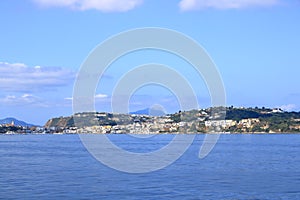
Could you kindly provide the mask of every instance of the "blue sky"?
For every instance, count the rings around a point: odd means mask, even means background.
[[[263,1],[253,0],[238,1],[234,0],[188,0],[166,1],[142,0],[110,0],[105,1],[85,0],[1,0],[0,5],[0,22],[1,26],[0,41],[0,118],[11,116],[30,122],[43,125],[50,117],[72,115],[72,96],[74,80],[82,63],[92,50],[100,43],[109,37],[129,29],[147,27],[160,27],[176,30],[191,37],[204,47],[216,64],[222,77],[226,91],[228,105],[241,106],[252,106],[281,107],[287,110],[300,110],[300,93],[299,89],[300,59],[299,55],[300,39],[300,3],[296,0],[267,0]],[[208,106],[210,99],[203,80],[193,76],[193,72],[176,56],[161,52],[147,51],[132,53],[119,60],[108,69],[96,92],[96,110],[110,111],[110,96],[113,86],[126,71],[141,64],[152,62],[167,64],[183,74],[196,89],[200,103],[203,107]],[[178,110],[178,103],[170,91],[156,86],[148,86],[137,91],[130,103],[130,108],[134,110],[146,108],[156,103],[161,104],[169,113]]]

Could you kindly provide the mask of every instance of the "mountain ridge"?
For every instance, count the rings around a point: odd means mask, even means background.
[[[129,114],[145,115],[154,116],[163,116],[167,114],[160,108],[146,108],[144,109],[138,110],[133,112],[129,112]]]
[[[30,123],[24,122],[26,121],[19,120],[13,117],[7,117],[3,119],[0,119],[0,124],[2,125],[7,124],[11,124],[13,122],[15,126],[29,127],[38,126]]]

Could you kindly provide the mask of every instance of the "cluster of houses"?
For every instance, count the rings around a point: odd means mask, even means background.
[[[46,134],[55,133],[57,132],[56,128],[47,129],[47,128],[40,126],[24,126],[16,125],[14,121],[11,121],[11,123],[4,124],[0,124],[0,133],[9,134]]]
[[[173,119],[172,121],[169,116],[163,117],[156,117],[150,118],[147,116],[139,115],[138,118],[146,119],[148,120],[141,120],[137,119],[133,121],[133,123],[126,124],[106,125],[99,125],[80,127],[66,127],[63,131],[63,133],[71,134],[78,133],[101,133],[99,134],[109,133],[124,134],[122,133],[143,134],[150,134],[170,132],[176,132],[180,129],[178,128],[183,125],[183,122],[177,123],[173,123]],[[131,115],[132,119],[136,117],[136,115]],[[119,120],[115,119],[113,119],[117,121]]]
[[[239,121],[231,120],[213,120],[205,121],[205,127],[207,128],[216,127],[220,127],[220,130],[228,130],[232,127],[236,127],[244,131],[251,129],[256,125],[260,123],[260,120],[257,118],[246,118],[248,119],[243,119]],[[266,129],[269,127],[267,126],[265,126],[260,128],[264,129]]]
[[[114,125],[107,125],[95,124],[97,125],[79,127],[75,126],[66,127],[60,131],[67,134],[86,133],[97,133],[101,134],[110,133],[122,134],[122,133],[145,134],[170,133],[184,133],[207,132],[223,132],[231,127],[236,126],[243,128],[250,128],[261,121],[257,118],[243,119],[239,121],[229,120],[219,120],[220,116],[217,111],[213,116],[204,110],[200,110],[195,113],[191,114],[182,113],[179,120],[174,120],[174,116],[169,115],[158,117],[150,117],[146,115],[130,115],[130,118],[135,119],[130,123],[118,123]],[[118,122],[122,121],[119,117],[114,116],[111,120]],[[108,114],[103,114],[102,112],[101,117],[107,117]]]
[[[210,130],[220,131],[222,132],[232,127],[236,126],[242,128],[249,129],[260,122],[260,120],[255,118],[249,119],[244,119],[238,122],[233,120],[210,120],[204,121],[204,125],[201,129],[201,123],[196,121],[190,122],[168,122],[168,119],[164,122],[160,121],[161,122],[137,122],[133,124],[123,125],[100,125],[81,127],[80,128],[76,127],[67,127],[62,130],[62,132],[67,134],[86,133],[94,133],[98,134],[113,133],[120,134],[124,133],[141,134],[146,134],[169,133],[189,133],[202,132],[199,130]]]

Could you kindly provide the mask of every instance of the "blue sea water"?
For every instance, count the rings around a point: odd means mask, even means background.
[[[117,171],[102,164],[90,155],[81,142],[78,135],[0,135],[0,199],[174,199],[226,199],[230,200],[243,199],[300,199],[300,135],[295,134],[269,135],[222,135],[212,152],[204,159],[198,159],[199,150],[205,135],[197,135],[195,141],[183,156],[171,165],[163,169],[154,172],[141,174],[131,174]],[[160,148],[172,139],[174,135],[159,135],[147,140],[123,135],[109,135],[108,137],[115,143],[125,149],[138,151],[153,150]]]

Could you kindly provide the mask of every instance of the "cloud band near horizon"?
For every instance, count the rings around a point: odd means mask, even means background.
[[[142,0],[32,0],[33,2],[42,7],[62,7],[77,11],[96,10],[106,13],[111,12],[126,12],[134,9],[138,7],[145,2]],[[217,9],[221,10],[232,9],[245,9],[251,7],[268,7],[278,5],[283,3],[282,0],[221,0],[179,0],[178,6],[181,11],[191,11],[207,9]]]
[[[17,92],[23,92],[30,93],[34,91],[38,92],[50,90],[54,90],[60,87],[70,85],[73,81],[76,75],[76,73],[72,70],[60,67],[42,67],[40,66],[30,67],[25,64],[21,63],[12,63],[0,62],[0,88],[2,91]]]
[[[263,7],[274,6],[280,4],[280,0],[229,0],[181,0],[179,3],[179,7],[181,11],[188,11],[205,9],[209,8],[218,9],[223,9],[221,10],[228,9],[242,9],[252,7]]]
[[[142,4],[144,2],[141,0],[33,0],[33,2],[34,2],[41,6],[46,7],[66,7],[70,9],[75,10],[83,11],[93,9],[103,12],[125,12],[133,9]]]

